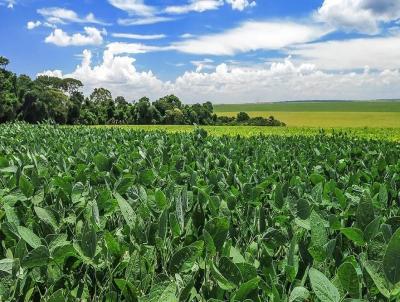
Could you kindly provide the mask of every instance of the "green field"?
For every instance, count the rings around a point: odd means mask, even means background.
[[[220,302],[307,301],[338,302],[400,302],[400,149],[398,143],[365,139],[332,132],[326,134],[315,129],[302,129],[306,135],[298,135],[297,128],[263,128],[291,135],[248,136],[209,135],[201,129],[168,127],[170,134],[155,127],[68,127],[19,123],[0,125],[0,301],[55,301]],[[247,129],[256,132],[261,129],[249,127],[214,127],[207,130],[233,134]]]
[[[239,136],[246,137],[262,135],[269,136],[273,135],[284,136],[314,136],[320,133],[321,129],[314,127],[273,127],[251,126],[200,126],[213,136],[221,136],[225,135],[230,136]],[[400,128],[328,128],[323,130],[328,135],[339,132],[347,135],[351,137],[357,137],[369,139],[378,139],[394,141],[400,141]],[[134,130],[138,131],[143,130],[152,132],[157,131],[164,131],[168,133],[183,133],[192,132],[196,127],[192,126],[170,125],[131,125],[127,126],[96,126],[94,127],[121,128]]]
[[[246,112],[251,111],[260,112],[264,111],[279,112],[400,112],[400,100],[398,101],[332,101],[288,102],[266,103],[233,104],[228,104],[214,105],[214,110],[216,113],[223,112],[237,112],[244,111]]]
[[[370,102],[291,102],[260,104],[215,105],[214,109],[217,114],[223,116],[235,116],[238,112],[243,111],[248,113],[252,117],[260,116],[264,117],[273,116],[277,119],[284,122],[290,127],[348,128],[372,127],[383,128],[400,128],[400,101],[372,101]]]

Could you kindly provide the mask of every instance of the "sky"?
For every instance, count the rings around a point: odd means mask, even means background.
[[[235,103],[301,100],[354,100],[400,98],[400,0],[79,0],[71,1],[49,0],[0,0],[0,54],[10,59],[10,70],[33,77],[42,74],[61,77],[72,77],[80,80],[85,84],[84,93],[89,94],[95,87],[106,87],[114,96],[121,95],[131,102],[145,95],[154,100],[168,94],[175,94],[186,103],[210,101],[217,103]]]

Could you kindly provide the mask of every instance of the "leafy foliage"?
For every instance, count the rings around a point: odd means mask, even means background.
[[[338,133],[327,136],[323,133],[312,136],[255,136],[247,138],[209,135],[205,130],[199,129],[192,133],[175,133],[135,131],[117,128],[68,127],[20,124],[0,125],[0,301],[298,301],[399,301],[400,201],[400,147],[398,143],[354,138]]]
[[[17,75],[5,69],[9,62],[6,58],[0,56],[0,123],[22,120],[31,123],[38,123],[46,121],[50,121],[60,124],[68,124],[103,125],[107,124],[172,125],[237,125],[270,126],[285,126],[285,124],[271,117],[267,118],[259,117],[251,118],[244,112],[245,118],[241,115],[236,118],[218,117],[213,111],[213,105],[209,102],[191,105],[183,105],[179,98],[173,95],[169,95],[152,102],[146,97],[142,97],[136,102],[128,102],[121,95],[113,99],[111,92],[104,88],[95,88],[88,98],[80,92],[84,85],[78,80],[71,78],[60,78],[42,75],[33,80],[25,75]]]

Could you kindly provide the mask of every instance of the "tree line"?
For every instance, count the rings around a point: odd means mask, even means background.
[[[202,104],[186,105],[181,102],[179,98],[173,95],[169,95],[152,102],[146,96],[132,103],[126,101],[124,97],[119,96],[114,99],[110,91],[104,88],[97,88],[86,98],[82,92],[83,85],[81,81],[71,78],[60,78],[42,75],[33,80],[28,75],[18,75],[6,69],[9,62],[7,58],[0,56],[0,123],[16,121],[25,121],[29,123],[36,123],[51,121],[56,123],[73,125],[77,124],[88,125],[121,124],[133,124],[148,125],[152,124],[179,125],[243,125],[266,126],[285,126],[285,124],[271,117],[267,118],[259,117],[251,118],[246,112],[241,112],[235,117],[218,116],[214,113],[212,102],[206,102]]]

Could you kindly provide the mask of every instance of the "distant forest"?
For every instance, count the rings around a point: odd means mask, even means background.
[[[130,103],[126,101],[124,97],[119,96],[114,99],[110,91],[104,88],[97,88],[86,98],[82,92],[83,85],[81,81],[71,78],[61,78],[46,76],[38,76],[34,81],[28,75],[18,75],[6,69],[9,62],[7,58],[0,56],[0,123],[16,121],[25,121],[29,123],[39,123],[49,121],[61,124],[78,125],[76,124],[89,125],[122,124],[153,125],[163,124],[168,125],[243,125],[266,126],[285,126],[285,124],[271,117],[267,118],[260,117],[250,118],[246,112],[241,112],[235,117],[216,116],[211,102],[206,102],[202,104],[186,105],[181,102],[179,98],[173,95],[166,96],[152,102],[147,97],[143,97],[137,101]]]

